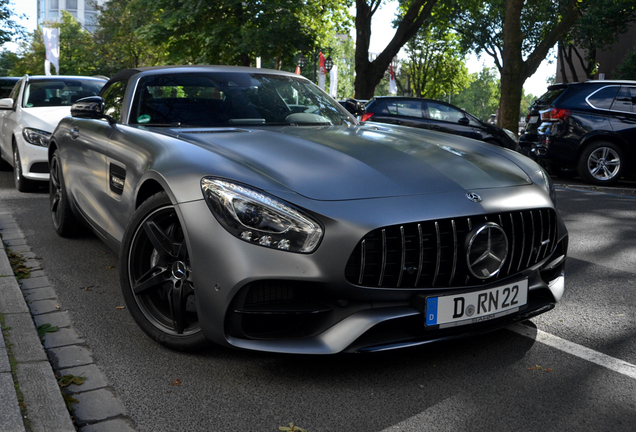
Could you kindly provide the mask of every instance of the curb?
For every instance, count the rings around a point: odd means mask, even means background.
[[[55,291],[36,258],[27,245],[24,234],[8,211],[0,204],[0,233],[2,237],[0,244],[0,312],[3,316],[5,327],[9,328],[7,339],[0,333],[0,428],[4,432],[38,432],[42,431],[69,432],[134,432],[133,421],[126,416],[124,407],[111,390],[107,381],[94,362],[91,353],[85,343],[72,328],[68,313],[58,306]],[[27,260],[24,265],[31,268],[30,277],[19,281],[15,277],[4,245]],[[70,375],[84,377],[84,384],[72,384],[60,391],[57,376]],[[35,326],[47,324],[59,328],[54,332],[46,333],[41,341]],[[16,384],[11,371],[7,349],[10,349],[15,363]],[[21,391],[26,416],[21,412],[16,387]],[[67,408],[63,393],[71,403],[71,414]]]

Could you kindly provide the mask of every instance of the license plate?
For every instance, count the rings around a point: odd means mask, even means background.
[[[523,306],[527,304],[528,280],[523,280],[511,284],[490,289],[460,294],[427,298],[426,305],[426,326],[439,326],[439,328],[445,328],[481,322],[493,319],[517,312]]]
[[[539,116],[531,116],[528,123],[531,124],[537,123],[539,118]]]

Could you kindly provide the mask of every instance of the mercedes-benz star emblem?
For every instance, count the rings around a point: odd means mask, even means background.
[[[181,261],[177,261],[173,263],[172,268],[172,274],[175,279],[180,280],[184,279],[186,276],[186,264]]]
[[[475,228],[468,236],[469,240],[467,247],[467,263],[470,273],[478,279],[487,279],[497,274],[502,268],[508,252],[508,241],[505,231],[498,224],[491,222],[487,222]]]
[[[471,201],[477,203],[482,201],[482,200],[481,196],[476,193],[472,192],[468,193],[467,192],[466,197]]]

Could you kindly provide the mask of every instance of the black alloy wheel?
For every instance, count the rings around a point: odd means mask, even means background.
[[[77,233],[79,225],[72,212],[63,180],[63,175],[58,152],[56,150],[51,158],[50,167],[49,196],[51,216],[55,230],[61,237],[69,237]]]
[[[137,323],[152,339],[172,349],[185,350],[199,349],[207,343],[201,331],[196,310],[195,294],[188,250],[181,224],[174,206],[165,193],[158,193],[143,203],[135,213],[125,233],[120,256],[120,281],[124,297],[131,314]]]

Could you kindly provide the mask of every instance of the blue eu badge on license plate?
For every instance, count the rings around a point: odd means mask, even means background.
[[[428,326],[437,325],[438,302],[438,298],[428,298],[426,305],[426,325]]]

